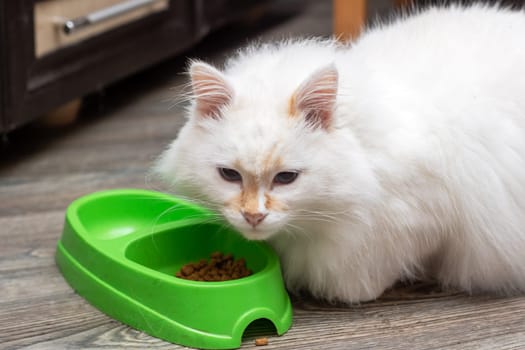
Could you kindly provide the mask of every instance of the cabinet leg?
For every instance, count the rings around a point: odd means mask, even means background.
[[[42,123],[47,126],[56,127],[64,126],[69,125],[75,122],[78,116],[82,102],[82,98],[78,98],[67,103],[45,114],[42,119]]]
[[[350,40],[355,40],[361,32],[366,22],[366,6],[367,0],[333,0],[333,28],[335,37],[340,41],[344,42]]]

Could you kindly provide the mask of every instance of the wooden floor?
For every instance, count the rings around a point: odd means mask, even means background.
[[[107,317],[78,296],[65,282],[54,263],[55,245],[60,236],[66,207],[75,198],[97,190],[126,187],[156,189],[156,185],[147,181],[145,174],[154,159],[174,136],[182,123],[181,106],[170,107],[186,78],[180,74],[184,66],[184,58],[178,58],[142,73],[107,90],[103,97],[92,98],[77,124],[64,128],[51,129],[35,125],[9,135],[9,143],[2,148],[0,170],[0,348],[23,349],[177,349],[181,347],[151,337]],[[460,293],[443,292],[433,285],[416,284],[397,288],[376,301],[353,307],[328,305],[306,298],[294,298],[294,323],[289,332],[280,337],[270,334],[268,349],[525,349],[525,297],[468,296]],[[224,30],[186,56],[197,56],[219,62],[236,47],[259,35],[268,38],[299,34],[328,35],[331,30],[329,2],[314,2],[297,17],[275,17],[263,28],[236,29]],[[245,338],[242,348],[255,348],[253,334]]]

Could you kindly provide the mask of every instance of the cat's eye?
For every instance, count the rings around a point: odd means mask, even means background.
[[[226,168],[219,167],[218,169],[219,173],[224,180],[231,182],[238,182],[242,181],[242,177],[240,173],[234,169]]]
[[[298,177],[299,173],[295,171],[283,171],[285,172],[280,172],[274,177],[273,182],[275,184],[289,184],[295,181]]]

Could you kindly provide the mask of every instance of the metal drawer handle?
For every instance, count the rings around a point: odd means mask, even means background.
[[[150,5],[158,1],[159,0],[130,0],[93,12],[81,17],[65,20],[62,24],[62,29],[65,34],[69,35],[81,29],[89,26],[98,23],[134,10],[138,8]]]

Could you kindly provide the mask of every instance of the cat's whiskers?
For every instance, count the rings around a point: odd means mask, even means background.
[[[189,101],[193,100],[194,96],[191,87],[191,82],[181,84],[169,88],[170,91],[176,91],[173,97],[167,99],[162,102],[170,103],[167,110],[170,110],[177,106],[188,103]]]
[[[343,215],[347,216],[347,213],[342,212],[334,213],[329,213],[321,211],[309,210],[303,209],[299,209],[294,211],[295,212],[289,215],[295,218],[315,220],[322,220],[332,222],[338,222],[342,220],[340,216]]]
[[[288,234],[295,238],[297,238],[301,235],[300,234],[304,233],[304,229],[298,226],[288,222],[289,223],[286,223],[282,230]]]
[[[338,224],[346,222],[350,222],[359,223],[367,225],[366,221],[361,217],[350,210],[335,211],[331,212],[314,210],[308,209],[297,209],[293,212],[288,215],[293,220],[310,221],[310,222],[314,221],[327,223],[330,224]]]
[[[144,180],[144,184],[147,189],[160,192],[163,192],[164,189],[162,187],[163,184],[158,174],[157,174],[152,171],[151,171],[147,173],[146,174]]]
[[[166,209],[157,216],[153,222],[150,227],[150,234],[153,244],[158,251],[159,248],[155,241],[156,235],[152,233],[154,233],[157,226],[160,220],[167,215],[174,213],[179,210],[184,211],[188,208],[183,204],[176,204]],[[224,223],[223,217],[219,214],[214,212],[209,212],[203,217],[200,213],[196,213],[193,215],[188,215],[184,216],[183,220],[200,219],[198,224],[220,223]],[[219,226],[223,227],[226,225],[221,225]],[[167,198],[166,201],[170,201]]]

